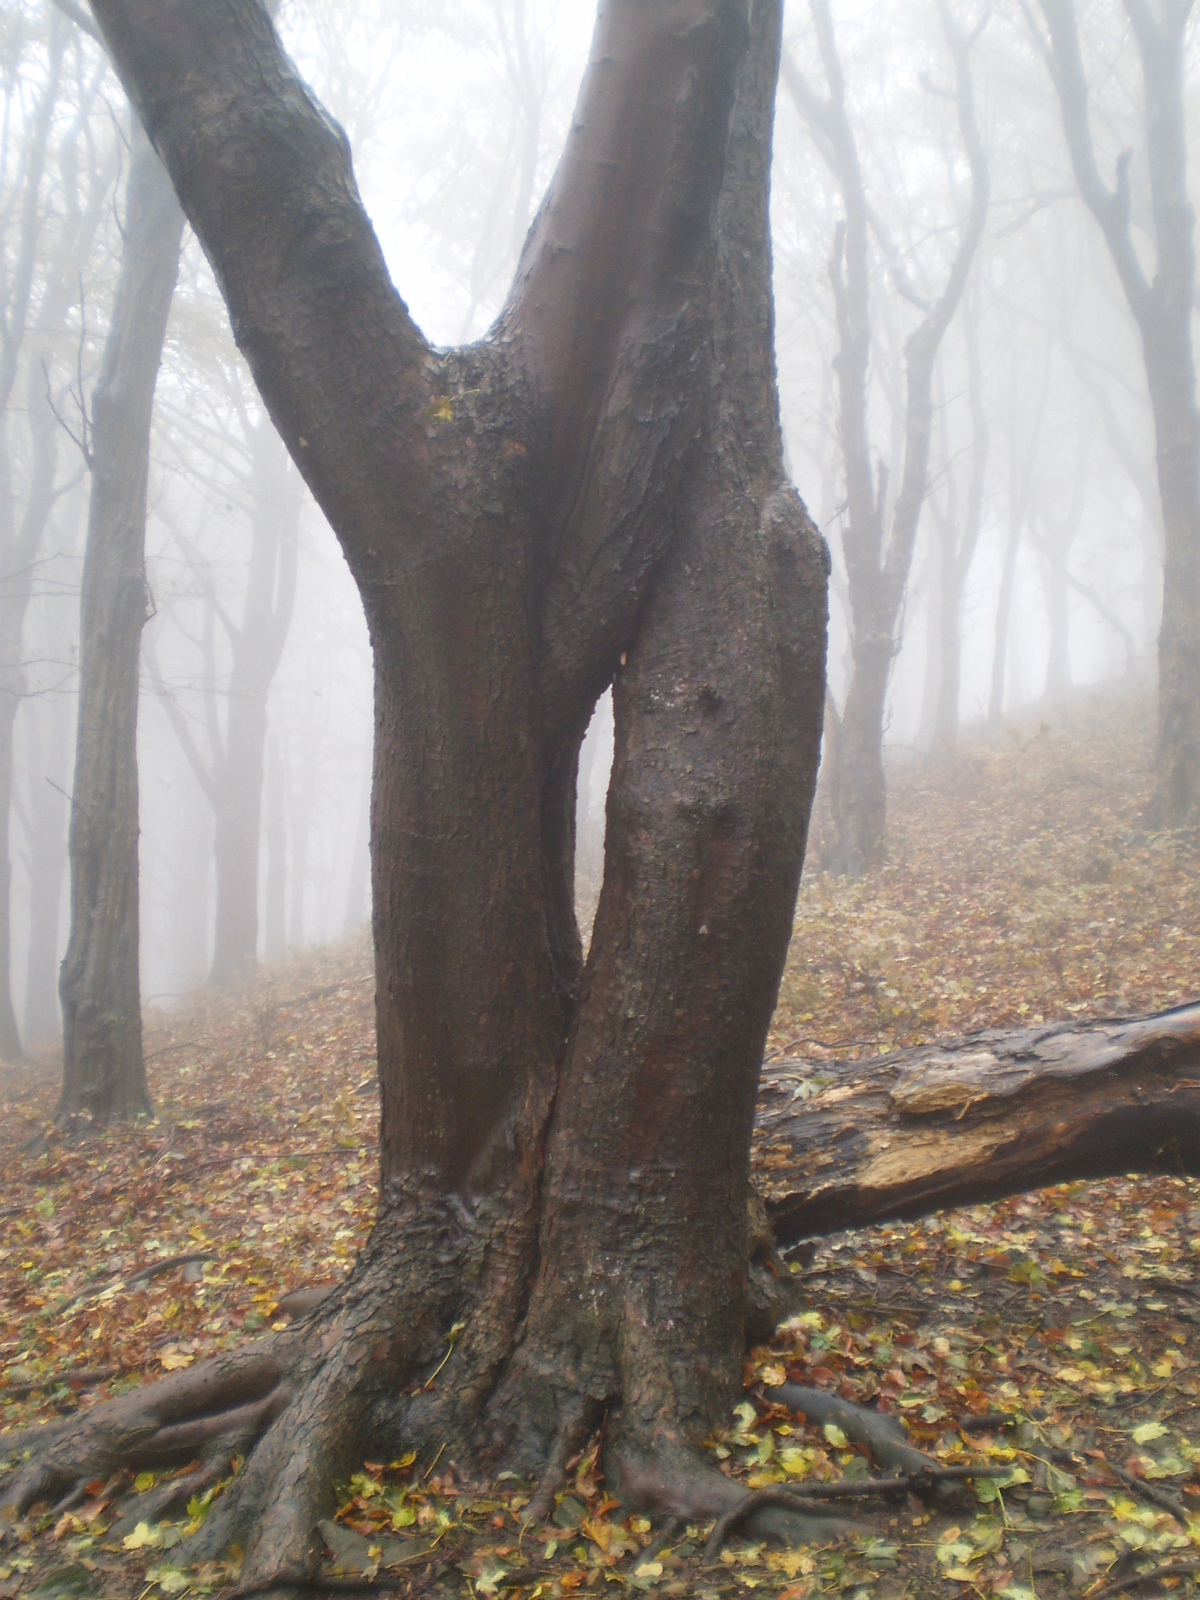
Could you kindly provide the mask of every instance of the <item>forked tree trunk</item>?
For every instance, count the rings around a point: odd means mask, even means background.
[[[754,1151],[754,1175],[781,1247],[811,1236],[998,1198],[1055,1183],[1154,1170],[1200,1174],[1200,1006],[1190,1005],[1157,1016],[1087,1024],[1053,1024],[1006,1034],[997,1031],[866,1060],[830,1064],[784,1058],[765,1066]]]
[[[147,484],[153,398],[179,259],[183,218],[164,168],[135,123],[120,274],[93,407],[92,487],[81,599],[79,712],[70,827],[71,928],[60,980],[64,1043],[64,1074],[58,1114],[87,1113],[101,1121],[151,1111],[142,1053],[139,965],[137,728],[139,657],[147,606],[144,554]]]
[[[295,77],[257,0],[164,7],[159,0],[95,0],[95,14],[218,275],[237,337],[275,422],[341,541],[364,601],[374,651],[376,724],[372,851],[381,1132],[380,1212],[356,1269],[313,1318],[67,1429],[19,1475],[10,1495],[21,1504],[146,1444],[147,1404],[181,1452],[203,1438],[250,1452],[203,1526],[194,1553],[243,1544],[243,1584],[300,1564],[315,1520],[363,1451],[408,1446],[468,1471],[506,1465],[542,1480],[530,1510],[546,1509],[567,1459],[602,1419],[609,1484],[629,1503],[697,1516],[727,1510],[746,1494],[695,1452],[737,1395],[743,1346],[750,1144],[761,1055],[786,953],[816,769],[824,686],[826,553],[784,473],[774,370],[767,197],[781,0],[606,0],[566,148],[499,323],[485,342],[444,354],[426,343],[395,291],[355,189],[345,142]],[[586,970],[572,904],[575,782],[579,745],[597,697],[613,684],[616,734],[602,894]]]

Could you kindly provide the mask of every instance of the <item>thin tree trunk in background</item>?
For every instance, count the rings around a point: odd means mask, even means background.
[[[1071,586],[1070,557],[1086,508],[1092,445],[1092,434],[1081,430],[1075,473],[1071,486],[1071,498],[1065,516],[1059,519],[1044,505],[1041,517],[1043,533],[1038,541],[1042,558],[1042,575],[1049,629],[1046,672],[1042,698],[1048,705],[1063,698],[1072,686],[1069,591]]]
[[[978,293],[968,296],[964,309],[969,405],[972,433],[971,468],[961,536],[955,518],[942,532],[943,589],[939,621],[940,668],[938,700],[933,746],[938,755],[951,755],[958,741],[962,651],[962,612],[967,583],[982,529],[989,451],[989,433],[983,401],[983,390],[978,338]]]
[[[169,179],[139,125],[135,124],[120,274],[93,407],[92,490],[81,602],[79,713],[70,829],[71,929],[60,981],[64,1038],[64,1073],[59,1115],[87,1112],[95,1119],[126,1118],[151,1109],[142,1055],[139,963],[137,725],[139,655],[147,608],[144,556],[146,505],[153,398],[181,249],[183,217]]]
[[[869,210],[857,147],[849,115],[829,0],[810,0],[829,92],[823,101],[786,57],[783,79],[815,132],[841,190],[847,219],[838,227],[830,270],[839,334],[836,359],[847,504],[843,546],[850,589],[853,667],[841,716],[836,837],[829,860],[831,870],[860,874],[881,861],[886,823],[886,785],[883,761],[883,731],[892,664],[900,646],[900,621],[927,484],[932,418],[932,378],[940,344],[961,300],[985,223],[989,196],[988,165],[975,117],[967,43],[956,34],[947,8],[942,11],[945,36],[955,64],[958,123],[971,170],[971,206],[952,265],[940,295],[905,343],[906,389],[903,473],[885,540],[886,477],[872,470],[867,415],[867,380],[871,335],[867,249]]]
[[[214,785],[215,803],[216,914],[211,984],[227,988],[242,982],[254,969],[258,946],[258,871],[269,689],[285,646],[295,598],[300,512],[299,484],[284,448],[271,422],[264,418],[251,435],[253,507],[249,577],[240,627],[229,632],[233,653],[226,727]]]
[[[1010,497],[1010,516],[996,606],[988,710],[988,726],[996,730],[1002,723],[1005,694],[1007,659],[1012,602],[1021,534],[1021,522],[1019,514]]]
[[[348,937],[360,932],[368,919],[369,909],[368,901],[370,869],[370,812],[371,756],[369,748],[364,757],[362,785],[358,808],[343,924],[344,935]]]
[[[278,960],[286,948],[285,930],[287,877],[286,769],[278,737],[268,739],[266,771],[266,827],[267,861],[264,914],[264,955],[267,962]],[[362,905],[365,900],[366,882],[361,885],[360,913],[356,928],[362,924]],[[364,801],[363,809],[369,816],[369,805]]]
[[[30,725],[30,797],[29,812],[30,910],[29,945],[23,1012],[25,1036],[29,1041],[58,1039],[60,1032],[58,996],[59,938],[63,879],[67,864],[68,801],[66,787],[70,780],[70,704],[64,695],[54,695],[42,717]]]
[[[308,865],[310,837],[315,795],[318,780],[321,728],[316,706],[310,703],[305,707],[301,727],[301,746],[298,781],[291,786],[289,813],[290,852],[288,882],[287,943],[293,949],[302,948],[305,942]]]
[[[1191,323],[1195,285],[1194,214],[1187,188],[1185,57],[1190,0],[1164,0],[1156,15],[1145,0],[1123,0],[1139,51],[1156,257],[1152,279],[1147,277],[1131,235],[1130,150],[1119,156],[1112,190],[1099,173],[1091,134],[1087,85],[1073,0],[1040,0],[1050,31],[1050,50],[1066,140],[1079,190],[1102,232],[1140,336],[1155,428],[1157,472],[1165,543],[1162,623],[1159,636],[1158,736],[1155,791],[1146,816],[1151,825],[1176,829],[1200,818],[1200,412],[1197,408]]]

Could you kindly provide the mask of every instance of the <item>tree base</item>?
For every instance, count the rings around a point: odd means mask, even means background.
[[[451,1205],[434,1206],[427,1196],[421,1206],[384,1214],[350,1277],[289,1327],[96,1407],[82,1416],[4,1441],[10,1454],[27,1455],[0,1491],[10,1515],[23,1516],[38,1503],[61,1515],[87,1498],[87,1487],[150,1467],[191,1469],[122,1505],[122,1528],[162,1519],[228,1475],[233,1457],[245,1460],[179,1553],[188,1564],[220,1559],[235,1545],[243,1548],[242,1587],[316,1573],[318,1523],[335,1511],[335,1489],[367,1458],[385,1459],[414,1448],[422,1465],[438,1460],[463,1483],[492,1481],[505,1469],[536,1485],[526,1515],[537,1520],[552,1511],[570,1460],[599,1431],[607,1486],[629,1510],[693,1522],[727,1518],[732,1529],[749,1491],[717,1469],[701,1448],[706,1427],[674,1400],[695,1391],[695,1374],[677,1368],[682,1345],[663,1343],[630,1312],[617,1330],[601,1315],[589,1333],[577,1326],[573,1344],[615,1344],[593,1368],[620,1373],[620,1392],[600,1393],[579,1367],[547,1365],[563,1341],[539,1337],[535,1325],[503,1317],[479,1267],[481,1254],[520,1248],[523,1241],[493,1227],[482,1252],[477,1230]],[[828,1506],[755,1506],[746,1524],[762,1537],[824,1539],[862,1527]],[[774,1251],[759,1203],[751,1273],[762,1328],[794,1305],[794,1285]]]

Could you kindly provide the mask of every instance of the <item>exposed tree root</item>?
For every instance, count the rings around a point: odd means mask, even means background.
[[[126,1467],[182,1465],[226,1445],[232,1452],[270,1422],[287,1403],[288,1334],[272,1336],[94,1408],[82,1417],[4,1440],[9,1456],[33,1455],[4,1485],[3,1500],[20,1516],[41,1500],[61,1503],[89,1481],[103,1479]]]
[[[317,1588],[314,1529],[332,1511],[333,1489],[370,1451],[415,1448],[426,1463],[442,1457],[464,1479],[515,1466],[538,1483],[526,1515],[538,1520],[551,1512],[572,1458],[600,1428],[608,1486],[629,1509],[668,1518],[664,1546],[677,1523],[716,1520],[716,1545],[735,1528],[786,1541],[822,1541],[867,1529],[833,1510],[828,1502],[930,1487],[950,1476],[984,1476],[983,1469],[944,1469],[907,1443],[898,1421],[819,1390],[785,1384],[767,1395],[819,1424],[834,1423],[893,1477],[850,1485],[813,1484],[755,1495],[714,1467],[698,1446],[706,1431],[705,1384],[688,1365],[686,1331],[661,1322],[634,1296],[577,1304],[570,1327],[556,1320],[557,1301],[536,1322],[517,1294],[498,1295],[496,1277],[515,1284],[528,1269],[529,1237],[480,1210],[412,1197],[384,1215],[350,1277],[291,1327],[63,1422],[5,1441],[10,1456],[28,1453],[0,1494],[19,1516],[39,1502],[63,1508],[79,1502],[87,1484],[151,1465],[192,1469],[121,1505],[119,1529],[165,1516],[224,1477],[234,1453],[246,1459],[180,1553],[190,1562],[216,1559],[235,1543],[244,1547],[243,1593]],[[795,1282],[760,1246],[759,1263],[790,1304]]]
[[[839,1427],[847,1439],[864,1447],[878,1466],[896,1473],[925,1473],[939,1469],[937,1461],[908,1444],[901,1422],[895,1417],[845,1400],[830,1392],[791,1383],[764,1391],[767,1399],[804,1415],[807,1420],[821,1427],[829,1423]]]

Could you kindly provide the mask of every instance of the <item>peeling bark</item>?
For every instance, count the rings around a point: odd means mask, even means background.
[[[1050,1184],[1155,1170],[1200,1174],[1200,1004],[1149,1017],[1078,1025],[1049,1025],[1013,1033],[990,1031],[945,1044],[859,1061],[820,1064],[784,1058],[764,1066],[755,1144],[754,1173],[780,1248],[811,1236],[998,1198]]]

